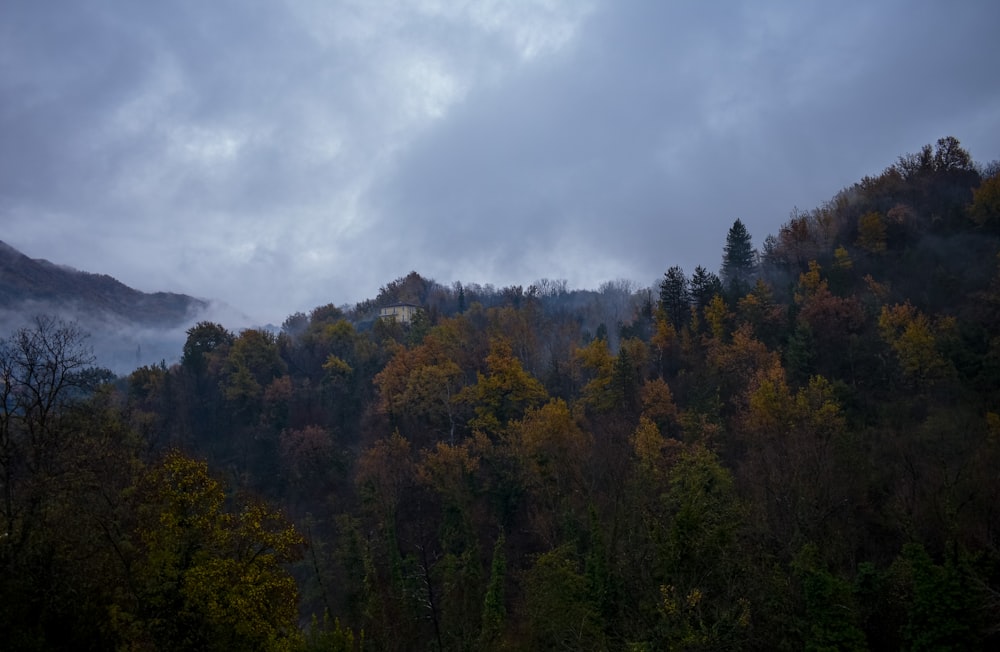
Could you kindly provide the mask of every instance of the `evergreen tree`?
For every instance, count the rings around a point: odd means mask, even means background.
[[[505,592],[504,588],[506,580],[505,538],[502,531],[494,546],[490,577],[484,601],[482,613],[482,625],[480,637],[480,643],[484,649],[488,649],[497,643],[501,637],[506,619]]]
[[[753,248],[751,236],[742,221],[737,219],[728,232],[725,246],[721,272],[722,279],[730,291],[740,295],[749,286],[749,282],[756,269],[757,251]]]
[[[666,313],[674,328],[679,330],[687,320],[691,301],[688,281],[682,269],[678,266],[671,266],[665,274],[660,286],[660,306]]]
[[[703,309],[709,305],[713,297],[717,294],[721,294],[723,290],[722,282],[716,274],[708,271],[704,266],[699,265],[695,269],[690,281],[690,297],[692,302],[699,310]]]

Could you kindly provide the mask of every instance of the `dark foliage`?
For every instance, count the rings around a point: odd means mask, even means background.
[[[189,331],[181,365],[143,367],[115,384],[91,368],[78,332],[48,321],[3,341],[0,353],[4,392],[0,426],[4,498],[2,639],[17,649],[561,649],[993,649],[1000,638],[1000,396],[1000,248],[992,189],[957,140],[946,138],[841,192],[821,208],[795,213],[765,243],[759,260],[740,221],[726,234],[722,278],[699,266],[690,278],[671,266],[658,289],[611,281],[596,291],[570,291],[560,280],[500,289],[471,283],[445,287],[414,273],[385,285],[377,298],[346,310],[330,305],[288,317],[279,335],[203,322]],[[378,308],[398,301],[421,305],[420,317],[406,323],[376,318]]]

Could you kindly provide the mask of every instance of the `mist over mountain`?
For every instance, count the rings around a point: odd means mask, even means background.
[[[168,327],[177,326],[189,319],[191,314],[208,308],[208,302],[181,294],[164,292],[146,293],[134,289],[107,275],[90,273],[55,264],[43,259],[32,259],[0,240],[0,299],[4,306],[15,306],[22,303],[42,301],[76,306],[83,312],[95,312],[108,313],[128,321],[147,326]]]
[[[77,323],[88,332],[98,364],[118,373],[126,373],[140,365],[177,360],[188,328],[201,319],[224,319],[228,322],[244,322],[247,318],[226,305],[177,293],[165,292],[146,293],[130,287],[108,275],[85,272],[45,260],[31,258],[0,240],[0,332],[6,334],[24,325],[36,314],[50,314]]]

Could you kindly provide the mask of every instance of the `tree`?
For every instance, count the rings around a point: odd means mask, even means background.
[[[300,488],[305,495],[310,490],[315,490],[333,472],[335,461],[335,451],[332,437],[324,428],[313,425],[300,429],[285,429],[280,434],[278,450],[282,466],[282,472],[293,487]]]
[[[291,337],[299,337],[305,332],[309,325],[309,317],[304,313],[300,311],[288,316],[283,322],[281,328],[281,332]]]
[[[690,296],[694,306],[701,310],[708,306],[715,295],[721,294],[723,289],[721,281],[717,275],[709,271],[704,267],[700,265],[695,268],[690,281]]]
[[[223,368],[222,388],[225,397],[237,412],[252,415],[257,413],[264,390],[273,380],[286,372],[286,365],[279,355],[275,337],[269,332],[259,329],[246,329],[231,343]]]
[[[865,311],[856,296],[841,297],[831,293],[827,279],[823,277],[822,269],[816,261],[809,261],[809,271],[801,274],[794,298],[799,310],[797,317],[797,326],[802,327],[797,333],[793,330],[793,338],[786,351],[803,363],[806,358],[811,358],[818,369],[824,372],[847,373],[853,374],[858,350],[858,338],[865,326]],[[814,344],[809,351],[795,349],[808,340]]]
[[[1000,220],[1000,174],[996,174],[987,179],[974,191],[972,203],[969,207],[969,215],[978,226],[995,228]]]
[[[871,211],[860,217],[858,223],[858,236],[856,242],[857,245],[870,253],[876,254],[884,252],[887,246],[886,241],[886,226],[880,213],[876,211]]]
[[[738,321],[750,324],[755,334],[759,339],[772,346],[776,346],[781,336],[785,320],[785,308],[774,301],[772,289],[761,279],[757,279],[752,289],[737,302],[737,315]]]
[[[704,310],[705,314],[705,320],[707,324],[710,336],[717,342],[720,343],[726,339],[728,328],[732,315],[727,309],[726,304],[721,295],[715,295]]]
[[[878,322],[879,333],[895,352],[905,378],[919,387],[941,380],[953,371],[949,363],[941,354],[938,346],[936,329],[927,316],[908,303],[883,306]]]
[[[741,294],[747,286],[756,269],[757,251],[753,248],[751,236],[742,221],[737,219],[733,224],[727,235],[721,271],[722,280],[734,293]]]
[[[848,582],[834,575],[824,566],[816,544],[809,543],[803,546],[794,559],[792,566],[801,585],[802,597],[806,613],[802,627],[804,638],[805,650],[867,650],[865,636],[858,625],[859,615],[852,594],[852,588]]]
[[[530,497],[525,503],[530,512],[536,534],[549,545],[555,545],[560,541],[562,528],[569,527],[579,516],[582,509],[580,502],[586,489],[585,476],[585,463],[593,448],[593,437],[576,423],[567,404],[559,399],[553,399],[539,408],[527,410],[523,419],[512,423],[506,441],[518,462],[523,480],[523,485]]]
[[[502,531],[494,545],[490,576],[483,602],[481,631],[479,640],[480,646],[484,649],[490,649],[496,646],[502,635],[507,614],[505,596],[506,569],[505,538]]]
[[[649,343],[652,351],[655,355],[655,362],[658,372],[665,375],[676,372],[679,366],[683,341],[663,310],[658,310],[655,315],[649,339]],[[600,371],[599,366],[594,369]]]
[[[486,359],[487,374],[478,374],[477,383],[464,389],[462,393],[464,399],[472,404],[476,415],[470,422],[471,426],[489,433],[496,433],[506,426],[509,421],[521,417],[525,411],[538,405],[548,397],[542,383],[524,369],[519,359],[513,355],[509,342],[505,339],[497,339],[492,342],[490,352]]]
[[[644,383],[640,391],[640,397],[642,408],[642,416],[647,418],[654,422],[658,428],[666,432],[671,429],[676,429],[676,423],[678,416],[678,410],[673,398],[672,393],[667,383],[661,378],[654,378]]]
[[[207,464],[172,452],[140,478],[132,492],[137,500],[137,524],[128,549],[135,552],[127,573],[131,581],[112,613],[113,626],[123,642],[123,649],[148,649],[149,645],[177,650],[289,650],[297,640],[298,597],[295,581],[281,565],[300,558],[302,539],[278,512],[257,501],[241,501],[236,511],[226,511],[224,487],[209,474]]]
[[[377,441],[375,445],[363,452],[358,462],[356,480],[364,500],[379,521],[378,526],[391,538],[395,538],[395,521],[399,505],[407,492],[412,490],[415,472],[411,458],[411,445],[398,432],[394,432],[391,437]]]
[[[462,345],[455,323],[446,323],[434,328],[419,345],[412,348],[394,347],[395,354],[373,380],[379,394],[379,407],[392,419],[392,424],[401,428],[404,434],[411,438],[435,434],[437,440],[444,439],[454,443],[459,423],[459,392],[466,383],[463,371],[456,360]]]
[[[203,374],[208,365],[207,355],[222,347],[227,347],[233,343],[234,335],[219,324],[206,321],[202,321],[186,331],[188,337],[183,347],[182,366],[198,375]]]
[[[539,556],[525,575],[524,585],[526,614],[532,639],[529,648],[534,649],[547,649],[596,650],[605,649],[603,622],[589,595],[587,578],[579,571],[579,565],[568,545],[563,545]]]
[[[861,499],[857,473],[859,446],[854,434],[849,428],[832,383],[822,376],[813,376],[806,385],[793,394],[779,371],[761,380],[749,396],[740,431],[747,447],[747,454],[741,470],[749,493],[755,494],[753,508],[767,524],[765,532],[775,547],[789,557],[805,542],[823,542],[823,558],[838,561],[848,556],[854,542],[852,509]]]
[[[688,280],[680,266],[672,266],[666,272],[659,288],[660,307],[664,310],[675,329],[679,331],[688,320],[691,301],[691,295]]]
[[[424,305],[430,290],[435,285],[434,281],[421,277],[415,270],[410,273],[387,284],[380,289],[376,304],[381,306],[399,302],[420,305]]]
[[[895,167],[905,180],[910,181],[920,176],[930,174],[934,169],[934,160],[932,147],[928,144],[923,146],[918,154],[909,153],[899,157]]]
[[[114,649],[107,627],[108,606],[121,580],[115,554],[105,541],[114,537],[119,478],[128,476],[136,448],[110,397],[110,386],[94,387],[93,358],[84,332],[77,326],[49,316],[39,316],[7,338],[0,339],[0,605],[0,638],[7,649]]]
[[[646,357],[646,346],[639,340],[634,338],[623,342],[619,350],[619,354],[615,360],[609,389],[612,400],[612,407],[627,414],[633,413],[638,406],[639,388],[642,376],[641,370]]]
[[[86,373],[95,360],[86,342],[87,335],[76,325],[48,316],[37,316],[32,326],[18,330],[8,339],[0,340],[0,483],[2,495],[4,546],[14,545],[26,535],[46,495],[44,477],[58,475],[62,432],[57,427],[57,417],[74,400],[80,398],[89,385]]]
[[[937,140],[933,161],[935,171],[939,172],[962,171],[967,171],[973,169],[972,159],[969,153],[963,148],[956,137],[948,136]]]
[[[699,445],[685,445],[663,437],[652,422],[644,418],[630,440],[638,462],[632,497],[634,520],[626,534],[628,546],[621,554],[631,603],[627,608],[640,615],[633,638],[644,641],[644,649],[736,649],[749,631],[751,605],[744,593],[745,558],[739,556],[739,543],[744,514],[730,475],[714,453]]]
[[[950,553],[942,565],[936,564],[924,548],[919,543],[908,543],[896,562],[908,577],[911,593],[908,608],[908,620],[902,630],[910,650],[949,650],[976,649],[982,643],[980,636],[982,606],[986,601],[982,593],[984,586],[971,581],[967,569]]]
[[[614,398],[612,383],[616,358],[612,356],[606,340],[597,338],[586,345],[575,350],[573,356],[581,368],[579,372],[586,380],[581,393],[581,403],[598,411],[607,411],[614,407]]]

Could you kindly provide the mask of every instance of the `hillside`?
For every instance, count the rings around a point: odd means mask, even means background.
[[[181,325],[208,306],[207,302],[185,295],[165,292],[145,293],[132,288],[107,275],[84,272],[54,264],[46,260],[30,258],[0,240],[0,305],[8,309],[15,309],[24,304],[49,304],[65,312],[77,312],[83,315],[110,315],[137,325],[169,328]]]
[[[182,294],[163,292],[147,293],[131,288],[108,275],[89,273],[43,260],[30,258],[6,243],[0,242],[0,335],[5,335],[31,322],[36,315],[52,315],[78,324],[89,335],[88,340],[98,365],[119,374],[126,374],[144,364],[178,361],[187,328],[206,316],[210,306],[208,302]],[[236,318],[238,313],[221,305],[212,305],[213,314],[224,313]]]
[[[986,650],[1000,647],[1000,167],[974,163],[954,139],[944,138],[837,193],[819,208],[796,212],[758,247],[739,218],[720,238],[722,269],[669,267],[655,289],[616,281],[593,291],[570,291],[559,281],[541,281],[527,288],[438,284],[415,273],[385,284],[378,296],[349,310],[328,305],[288,317],[279,333],[203,321],[187,330],[178,365],[147,365],[47,419],[21,388],[48,385],[13,365],[0,447],[3,486],[0,595],[11,608],[0,617],[0,632],[23,648],[128,647],[295,650]],[[376,317],[379,308],[402,300],[423,307],[407,324]]]

